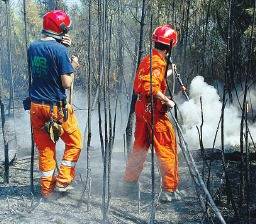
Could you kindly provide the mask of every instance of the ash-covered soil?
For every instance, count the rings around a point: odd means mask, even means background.
[[[0,223],[8,224],[11,223],[56,223],[60,224],[69,223],[102,223],[101,203],[102,197],[102,168],[101,153],[97,150],[92,149],[90,159],[91,163],[92,183],[92,190],[89,211],[87,209],[87,199],[85,195],[82,204],[78,206],[79,199],[84,185],[85,175],[86,174],[85,153],[81,154],[81,159],[78,165],[77,174],[76,178],[73,184],[74,188],[70,193],[61,194],[57,194],[50,200],[45,200],[40,197],[38,182],[39,174],[37,168],[37,164],[35,164],[35,187],[36,191],[33,196],[30,192],[29,176],[30,158],[24,156],[15,162],[14,166],[10,167],[10,184],[3,184],[3,180],[0,180]],[[125,155],[121,152],[114,152],[112,160],[111,187],[111,201],[109,215],[109,223],[148,223],[150,213],[151,189],[150,162],[146,162],[145,167],[140,179],[141,187],[141,208],[139,213],[138,208],[138,201],[136,197],[128,196],[123,188],[122,176],[125,166]],[[180,179],[181,177],[180,189],[184,195],[181,201],[177,201],[169,204],[158,204],[156,211],[156,217],[157,223],[179,223],[183,224],[194,223],[200,223],[203,215],[198,201],[186,165],[181,160],[180,165]],[[160,180],[158,172],[156,170],[156,190],[159,194],[160,186],[159,188]],[[2,178],[3,170],[1,167],[0,173]]]

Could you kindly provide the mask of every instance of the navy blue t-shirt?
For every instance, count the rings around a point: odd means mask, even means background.
[[[61,75],[65,74],[69,74],[73,73],[73,68],[68,55],[68,51],[66,47],[54,40],[39,40],[33,42],[30,46],[28,50],[28,62],[32,77],[32,84],[30,90],[30,97],[32,101],[39,102],[43,101],[50,102],[55,102],[66,99],[66,95],[65,90],[62,86]]]

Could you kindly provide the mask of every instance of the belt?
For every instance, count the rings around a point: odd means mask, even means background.
[[[151,99],[150,96],[145,95],[141,94],[136,94],[138,95],[137,100],[140,101],[145,100],[146,102],[150,102]],[[155,100],[155,97],[154,98]]]
[[[57,101],[55,102],[40,100],[33,100],[30,102],[37,104],[52,106],[63,107],[66,105],[66,100]]]
[[[31,100],[32,103],[43,105],[46,105],[50,107],[50,112],[53,113],[53,107],[56,106],[57,106],[59,113],[60,111],[63,115],[64,122],[65,121],[67,121],[68,117],[68,111],[66,107],[67,103],[66,99],[63,100],[54,102],[49,101],[37,100]]]

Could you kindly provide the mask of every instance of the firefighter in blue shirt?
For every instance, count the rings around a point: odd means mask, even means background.
[[[34,42],[29,46],[28,53],[28,59],[29,67],[32,79],[30,90],[31,107],[30,112],[34,140],[38,150],[39,156],[39,169],[41,173],[40,184],[41,188],[41,192],[44,197],[49,197],[55,188],[59,191],[66,191],[71,188],[70,185],[75,175],[75,166],[80,154],[82,146],[82,139],[75,114],[71,105],[67,103],[65,90],[71,87],[73,80],[73,70],[79,66],[77,57],[72,56],[69,60],[67,46],[71,45],[71,40],[67,34],[71,24],[70,17],[64,11],[58,10],[54,10],[45,14],[43,18],[43,38]],[[56,153],[55,146],[59,137],[65,142],[65,151],[60,165],[58,174],[55,177],[56,161]]]

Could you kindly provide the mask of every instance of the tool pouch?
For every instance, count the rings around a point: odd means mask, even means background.
[[[53,142],[56,143],[59,139],[59,138],[63,133],[64,132],[62,127],[61,124],[60,124],[52,119],[49,120],[49,121],[45,123],[44,128],[44,129],[48,134]]]
[[[169,107],[168,109],[167,105],[163,104],[160,111],[161,114],[165,114],[168,110],[169,112]]]
[[[158,114],[164,114],[168,111],[168,107],[162,102],[160,100],[156,99],[154,105],[154,111]]]
[[[27,98],[23,100],[23,106],[24,110],[30,110],[31,108],[31,101],[30,97],[27,97]]]

